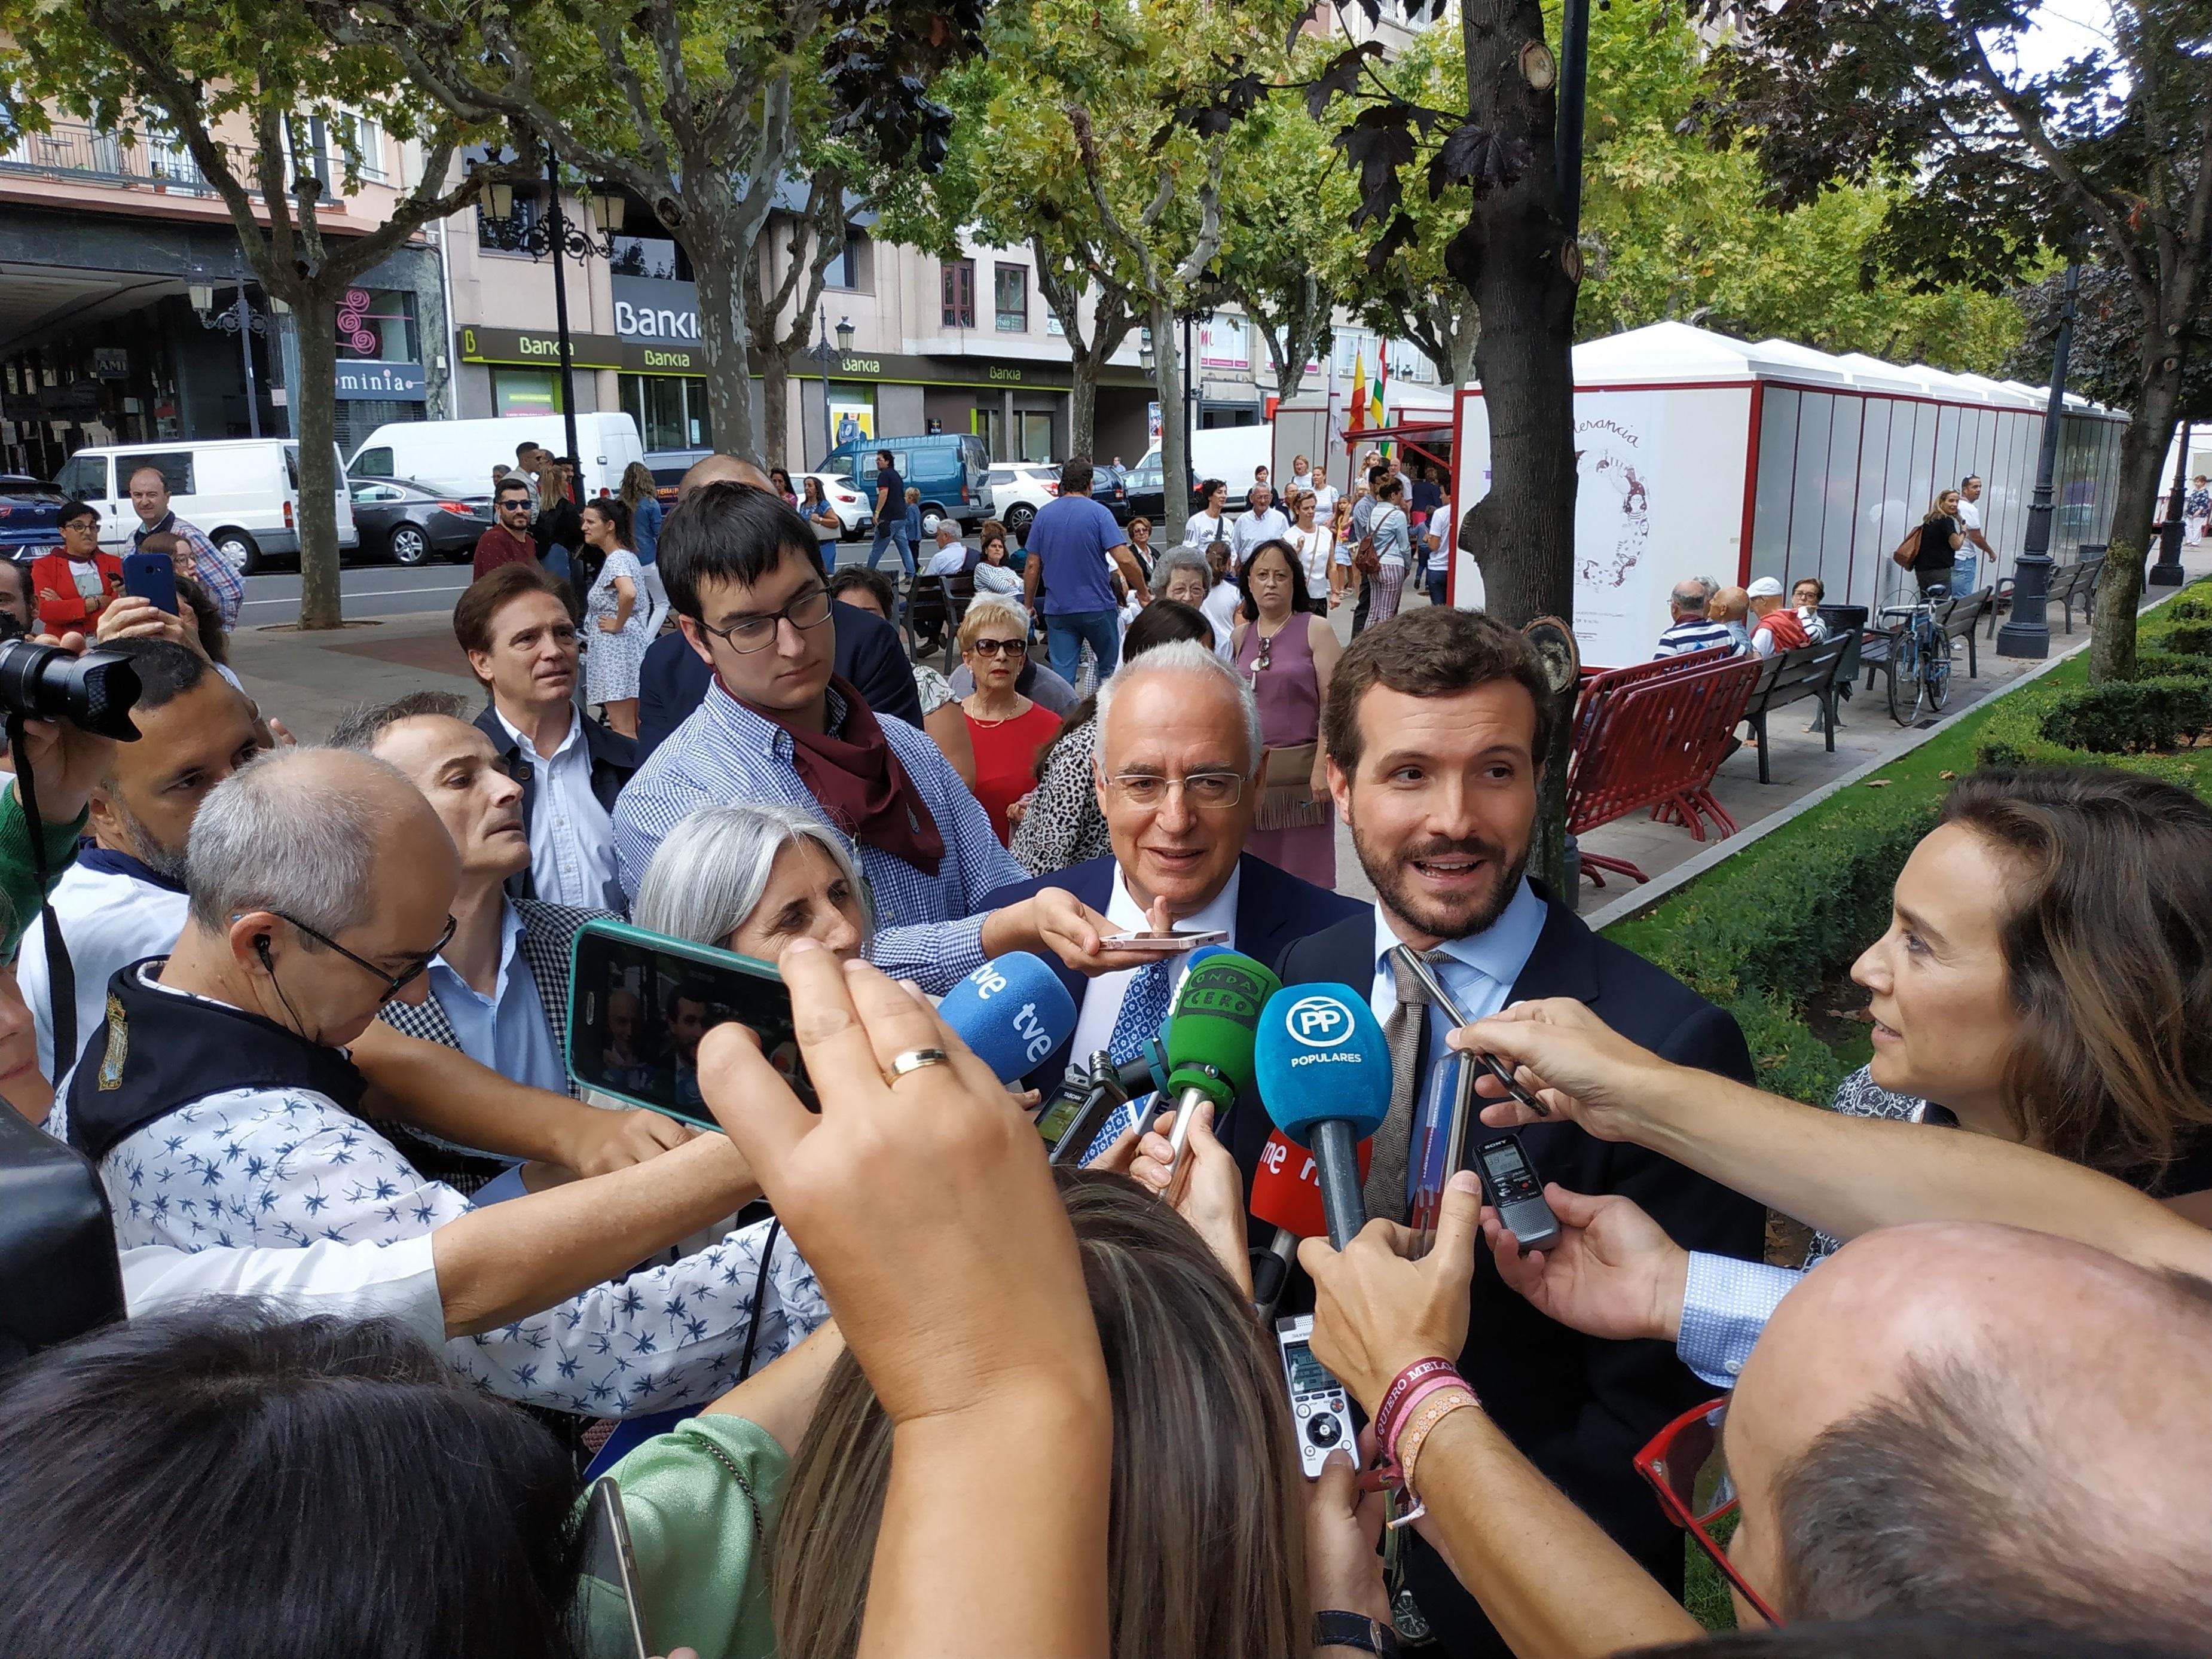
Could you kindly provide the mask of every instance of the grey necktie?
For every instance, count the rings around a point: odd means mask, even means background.
[[[1407,1188],[1414,1103],[1420,1079],[1426,994],[1419,981],[1399,962],[1394,951],[1389,957],[1399,1001],[1383,1028],[1392,1066],[1393,1083],[1388,1115],[1373,1138],[1369,1173],[1362,1188],[1366,1216],[1404,1223],[1408,1214]],[[1434,961],[1439,952],[1426,953],[1424,960]]]

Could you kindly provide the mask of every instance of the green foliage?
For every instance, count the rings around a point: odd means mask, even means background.
[[[2110,264],[2085,264],[2081,273],[2069,360],[2069,389],[2115,408],[2132,408],[2139,395],[2142,376],[2142,310],[2126,271]],[[2025,319],[2026,332],[2020,348],[2002,370],[2003,376],[2037,385],[2048,383],[2064,283],[2063,268],[2013,295]],[[2175,416],[2181,419],[2212,420],[2212,350],[2200,347],[2187,363]],[[2197,316],[2188,331],[2195,339],[2212,344],[2212,288],[2200,295]]]
[[[2160,678],[2102,683],[2064,696],[2042,716],[2042,736],[2062,746],[2106,756],[2170,750],[2194,743],[2212,727],[2212,685],[2200,679]]]
[[[2191,656],[2212,656],[2212,622],[2202,622],[2191,620],[2163,630],[2158,637],[2167,651]]]

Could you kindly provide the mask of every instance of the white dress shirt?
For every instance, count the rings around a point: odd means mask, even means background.
[[[533,771],[535,787],[528,831],[532,856],[532,872],[535,896],[548,902],[582,908],[606,908],[617,871],[611,816],[592,791],[590,759],[580,714],[572,714],[567,734],[550,757],[539,756],[530,737],[507,720],[502,712],[499,721]]]
[[[924,574],[937,575],[956,575],[961,574],[966,561],[968,550],[963,543],[957,540],[933,551]]]
[[[1239,566],[1258,545],[1270,539],[1287,539],[1291,532],[1291,523],[1279,508],[1272,504],[1263,511],[1249,513],[1234,525],[1231,538],[1233,550]]]
[[[35,917],[23,937],[17,964],[18,984],[33,1017],[41,1073],[55,1079],[75,1065],[87,1040],[105,1030],[107,988],[115,972],[137,960],[169,953],[187,921],[188,900],[185,893],[122,872],[99,868],[96,851],[68,867],[53,890],[52,899],[69,954],[76,983],[76,1049],[56,1065],[50,976],[43,926]]]
[[[566,1093],[569,1080],[531,964],[520,948],[525,929],[521,915],[512,902],[502,900],[501,951],[493,993],[489,998],[477,992],[441,954],[433,959],[426,975],[463,1053],[509,1079],[556,1093]]]
[[[1090,1055],[1108,1046],[1129,984],[1140,968],[1103,974],[1089,981],[1073,1037],[1072,1057],[1087,1066]],[[1221,891],[1204,908],[1173,924],[1176,932],[1220,932],[1229,934],[1228,945],[1236,949],[1235,921],[1241,881],[1241,863],[1233,868]],[[1117,864],[1105,914],[1115,932],[1148,932],[1152,925],[1141,904],[1128,890]],[[1170,1006],[1188,970],[1188,952],[1173,959]]]

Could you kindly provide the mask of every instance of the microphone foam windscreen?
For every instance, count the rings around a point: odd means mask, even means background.
[[[1030,952],[1012,952],[988,962],[955,985],[939,1003],[939,1013],[1002,1082],[1013,1082],[1040,1065],[1074,1033],[1078,1009],[1064,984],[1042,958]]]
[[[1380,1126],[1389,1107],[1393,1069],[1382,1029],[1364,998],[1347,986],[1334,982],[1304,984],[1279,989],[1269,1000],[1261,1015],[1254,1059],[1260,1091],[1272,1121],[1292,1142],[1307,1146],[1315,1121],[1340,1119],[1351,1124],[1355,1139],[1366,1139]]]
[[[1305,1238],[1327,1236],[1326,1217],[1316,1164],[1310,1152],[1291,1143],[1279,1129],[1270,1133],[1259,1159],[1251,1188],[1249,1212],[1255,1218]],[[1357,1147],[1358,1168],[1363,1182],[1370,1166],[1371,1140],[1361,1139]]]
[[[1194,965],[1183,980],[1175,1002],[1166,1038],[1170,1088],[1200,1087],[1215,1098],[1218,1109],[1225,1109],[1238,1091],[1251,1082],[1255,1037],[1262,1009],[1281,981],[1257,960],[1234,951],[1223,951]]]

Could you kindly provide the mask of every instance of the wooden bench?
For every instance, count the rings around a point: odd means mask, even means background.
[[[1807,698],[1817,700],[1823,714],[1826,750],[1833,754],[1837,686],[1841,665],[1854,641],[1848,635],[1781,652],[1765,660],[1742,714],[1756,732],[1760,782],[1770,783],[1767,717],[1772,710]]]
[[[2070,564],[2057,567],[2051,571],[2045,602],[2062,605],[2064,632],[2072,634],[2074,606],[2080,604],[2087,619],[2094,620],[2094,596],[2105,560],[2101,546],[2090,556],[2091,544],[2082,544],[2083,557]],[[2014,598],[2014,577],[2005,577],[1997,583],[1988,613],[1990,636],[1994,639],[1998,611],[2010,607]]]
[[[1942,623],[1944,632],[1954,641],[1964,641],[1969,654],[1969,678],[1978,678],[1978,659],[1974,630],[1982,618],[1994,611],[1995,591],[1991,588],[1984,588],[1954,599]]]
[[[1972,629],[1975,623],[1992,609],[1996,596],[1995,589],[1984,589],[1972,594],[1936,602],[1932,613],[1934,621],[1952,640],[1965,638],[1968,646],[1971,678],[1978,667]],[[1861,656],[1868,672],[1867,689],[1871,693],[1877,674],[1886,681],[1890,672],[1895,643],[1904,629],[1901,615],[1885,627],[1869,627],[1863,635]],[[1886,608],[1886,615],[1901,611],[1907,602],[1900,601],[1899,605]]]

